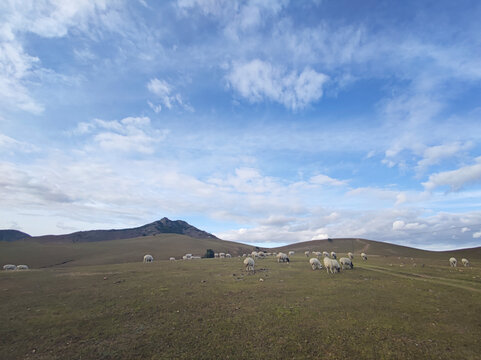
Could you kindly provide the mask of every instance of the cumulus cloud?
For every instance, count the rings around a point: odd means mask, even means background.
[[[475,238],[481,238],[481,231],[473,233],[472,237]]]
[[[462,167],[456,170],[441,172],[430,175],[428,181],[423,183],[422,184],[426,190],[431,191],[439,187],[448,186],[452,192],[461,190],[464,186],[481,182],[481,157],[475,158],[476,164]]]
[[[427,226],[426,224],[422,224],[417,222],[409,223],[405,223],[405,222],[401,220],[397,220],[393,222],[392,227],[393,230],[418,230],[426,228]]]
[[[252,102],[260,102],[269,100],[283,104],[287,108],[294,110],[301,109],[307,106],[309,103],[317,101],[322,97],[324,84],[328,81],[329,77],[325,74],[319,73],[309,67],[304,68],[303,72],[297,73],[296,71],[288,72],[281,67],[274,66],[268,62],[258,59],[245,63],[235,63],[226,78],[230,86],[243,97]]]

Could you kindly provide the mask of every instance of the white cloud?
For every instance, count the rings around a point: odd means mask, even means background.
[[[309,179],[309,182],[313,184],[320,185],[340,186],[348,184],[346,180],[341,180],[335,179],[323,174],[319,174],[319,175],[314,176]]]
[[[94,144],[104,150],[126,153],[130,152],[135,153],[153,154],[155,151],[155,146],[159,143],[164,140],[168,133],[168,130],[159,130],[152,127],[148,117],[128,117],[119,121],[115,120],[111,121],[96,119],[91,122],[82,122],[70,133],[74,135],[89,135]]]
[[[26,152],[27,153],[38,151],[37,147],[31,144],[17,140],[1,133],[0,134],[0,150],[4,153]]]
[[[461,230],[462,233],[468,232],[472,230],[468,227],[463,227]]]
[[[392,225],[392,229],[396,231],[399,230],[418,230],[427,228],[426,224],[422,224],[417,222],[407,223],[401,220],[395,220]]]
[[[472,237],[475,238],[481,238],[481,231],[473,233]]]
[[[173,87],[168,82],[164,80],[160,80],[156,78],[152,78],[147,85],[148,90],[157,96],[161,102],[166,108],[171,109],[176,104],[180,106],[189,111],[193,111],[193,108],[188,104],[184,103],[182,96],[178,93],[172,94]],[[155,106],[149,102],[149,106],[157,113],[161,111],[161,106],[159,105]]]
[[[39,81],[41,77],[50,74],[55,77],[56,74],[41,67],[40,59],[25,52],[21,39],[24,33],[33,33],[41,37],[62,37],[66,35],[70,28],[74,27],[85,31],[90,21],[106,10],[107,6],[105,0],[80,1],[70,2],[39,0],[27,0],[23,1],[8,1],[0,3],[0,52],[0,104],[7,108],[18,109],[36,114],[43,113],[44,106],[31,95],[30,88]]]
[[[419,171],[424,171],[427,167],[438,164],[443,160],[450,157],[459,156],[461,152],[472,148],[474,144],[471,142],[467,142],[463,144],[459,142],[445,144],[428,147],[424,150],[423,157],[419,162],[418,160],[417,169]]]
[[[318,101],[323,95],[323,86],[328,80],[328,76],[307,67],[299,74],[295,71],[289,72],[280,67],[276,67],[259,59],[255,59],[247,63],[235,63],[226,78],[231,87],[243,97],[252,102],[261,102],[265,100],[271,100],[282,104],[287,108],[294,110],[301,109],[305,107],[312,102]]]
[[[431,191],[438,187],[449,186],[451,191],[458,191],[462,189],[465,185],[473,184],[481,182],[481,157],[479,157],[475,159],[477,164],[462,167],[456,170],[441,172],[430,175],[427,182],[422,183],[426,190]]]

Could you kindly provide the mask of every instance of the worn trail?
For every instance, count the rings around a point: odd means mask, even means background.
[[[474,292],[481,293],[481,289],[470,286],[461,283],[459,282],[463,280],[455,280],[446,278],[429,276],[430,275],[422,275],[411,273],[401,273],[380,267],[375,266],[371,265],[363,265],[359,268],[386,274],[397,277],[404,278],[444,285],[455,287]]]

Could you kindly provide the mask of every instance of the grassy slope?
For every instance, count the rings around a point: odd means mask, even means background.
[[[361,252],[365,252],[368,256],[372,255],[381,256],[393,256],[413,258],[433,258],[446,260],[453,255],[460,261],[462,257],[481,260],[481,247],[470,249],[455,250],[451,251],[436,252],[417,249],[388,243],[370,240],[349,238],[347,239],[317,240],[293,244],[286,246],[273,249],[275,251],[282,251],[286,252],[292,250],[302,254],[305,251],[334,251],[344,257],[349,251],[359,255]]]
[[[172,234],[162,234],[131,239],[78,243],[65,243],[41,242],[29,240],[12,242],[0,242],[0,264],[10,263],[15,264],[26,264],[34,268],[54,266],[62,263],[66,266],[108,264],[142,261],[143,256],[148,253],[154,256],[154,259],[168,259],[172,256],[178,258],[187,253],[191,253],[198,256],[204,255],[206,250],[210,248],[217,252],[229,252],[234,255],[242,254],[243,252],[252,251],[252,247],[242,244],[214,239],[196,239],[184,235]]]
[[[151,264],[133,263],[44,269],[25,272],[0,272],[0,355],[2,359],[213,359],[320,359],[398,359],[417,358],[440,359],[479,359],[481,346],[481,267],[451,269],[438,258],[423,257],[424,267],[414,267],[406,259],[395,256],[371,256],[367,262],[356,261],[354,270],[328,276],[325,271],[311,271],[305,255],[295,254],[290,264],[279,264],[272,258],[257,261],[255,275],[246,274],[240,259],[214,259],[172,262],[158,261]]]

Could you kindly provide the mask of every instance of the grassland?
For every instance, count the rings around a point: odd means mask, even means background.
[[[255,275],[244,272],[241,259],[208,259],[188,261],[157,261],[151,264],[133,263],[74,266],[60,266],[23,272],[0,272],[0,359],[308,359],[480,359],[481,352],[481,259],[472,259],[473,267],[450,269],[444,257],[430,256],[418,258],[384,255],[370,256],[368,262],[355,261],[355,269],[330,276],[324,271],[311,271],[306,256],[295,254],[290,264],[279,264],[272,258],[257,261]]]
[[[208,248],[213,249],[218,252],[232,253],[236,255],[252,251],[252,246],[216,239],[199,239],[177,234],[162,234],[160,235],[118,240],[74,243],[70,242],[56,242],[29,240],[10,242],[0,242],[0,264],[12,263],[17,264],[26,264],[34,268],[41,268],[57,266],[71,266],[105,264],[114,264],[132,262],[136,262],[142,259],[144,255],[148,253],[153,255],[155,260],[168,259],[172,257],[180,258],[187,253],[203,256]]]

